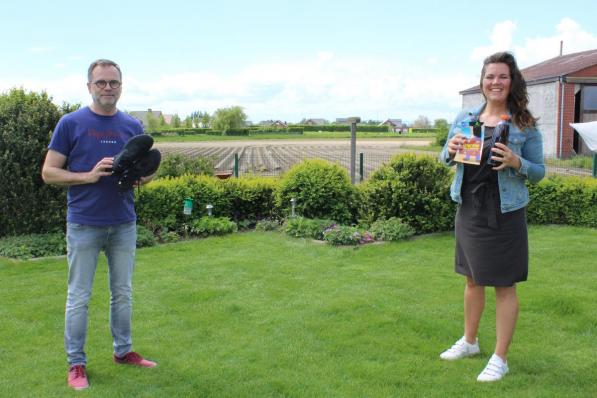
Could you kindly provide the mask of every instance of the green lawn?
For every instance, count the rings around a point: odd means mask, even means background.
[[[535,225],[530,230],[530,281],[520,284],[521,315],[509,358],[510,372],[499,384],[477,384],[476,379],[492,352],[494,337],[494,293],[488,290],[487,308],[480,328],[481,357],[451,363],[438,360],[438,354],[462,335],[462,278],[453,273],[453,235],[445,234],[421,237],[405,242],[349,248],[338,248],[273,233],[242,233],[139,250],[135,277],[134,348],[160,364],[156,369],[137,369],[111,363],[111,340],[108,324],[108,292],[105,260],[100,261],[91,305],[88,344],[90,389],[84,392],[70,391],[66,385],[66,368],[62,335],[66,281],[65,258],[19,261],[0,259],[0,396],[54,397],[75,396],[98,397],[423,397],[595,397],[597,393],[597,265],[597,229]]]

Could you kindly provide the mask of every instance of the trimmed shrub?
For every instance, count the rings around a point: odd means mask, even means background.
[[[63,231],[58,233],[36,234],[32,234],[16,236],[10,236],[0,239],[0,256],[22,259],[26,259],[40,257],[66,255],[66,239]]]
[[[185,174],[200,175],[214,175],[214,159],[210,157],[201,157],[201,156],[192,158],[181,154],[166,154],[162,160],[156,176],[160,178],[167,177],[178,177]]]
[[[137,225],[137,236],[136,247],[139,248],[144,247],[148,247],[156,245],[156,239],[152,232],[145,227],[141,225]]]
[[[336,164],[331,163],[324,160],[313,159],[304,161],[294,166],[282,177],[276,195],[276,204],[284,213],[288,214],[290,210],[290,202],[291,198],[296,198],[296,212],[305,218],[330,218],[347,225],[354,221],[357,207],[357,192],[355,187],[351,184],[346,170]]]
[[[41,169],[52,132],[61,115],[60,109],[51,102],[51,98],[44,92],[40,94],[32,92],[27,93],[22,89],[12,89],[7,93],[0,96],[0,236],[64,231],[66,208],[66,190],[62,188],[46,185],[41,178]],[[76,108],[65,105],[63,110],[67,111]]]
[[[410,237],[415,234],[415,230],[407,224],[403,223],[401,219],[396,217],[393,217],[387,220],[378,220],[373,223],[369,229],[369,230],[376,240],[391,241],[396,241],[405,239]]]
[[[322,240],[324,235],[324,231],[335,224],[334,220],[324,219],[312,219],[301,217],[288,218],[284,225],[284,231],[289,235],[294,237],[307,238]]]
[[[279,218],[275,205],[274,196],[278,183],[278,179],[263,177],[249,177],[239,178],[231,178],[219,181],[223,187],[223,193],[229,201],[230,205],[229,212],[225,214],[239,224],[242,220],[246,220],[253,224],[262,219]]]
[[[545,223],[575,225],[597,228],[597,179],[589,177],[577,177],[551,176],[535,184],[528,184],[530,200],[527,210],[528,223],[547,224]]]
[[[169,231],[184,232],[184,226],[201,217],[207,215],[206,204],[213,204],[213,216],[226,216],[238,223],[248,221],[248,225],[256,223],[258,219],[276,218],[274,199],[274,193],[277,184],[275,179],[260,177],[221,180],[215,177],[185,175],[181,177],[158,179],[136,191],[136,206],[139,222],[154,232],[164,230]],[[183,203],[186,198],[193,198],[193,210],[191,216],[183,215]]]
[[[339,245],[357,245],[361,242],[362,236],[356,227],[340,225],[334,225],[324,230],[323,237],[326,242],[332,245],[338,246]]]
[[[193,221],[190,226],[190,230],[191,234],[196,236],[205,237],[212,235],[222,235],[235,232],[237,231],[237,225],[227,217],[203,217]]]
[[[451,181],[451,171],[437,162],[433,157],[422,155],[406,154],[393,157],[390,162],[374,172],[368,180],[359,186],[362,198],[360,212],[361,219],[364,223],[369,224],[378,219],[389,219],[393,217],[398,217],[413,228],[417,234],[448,230],[452,228],[454,223],[455,205],[449,197],[449,188]]]

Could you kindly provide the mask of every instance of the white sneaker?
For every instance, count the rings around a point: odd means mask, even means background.
[[[479,349],[478,339],[476,339],[474,344],[471,344],[466,341],[465,337],[460,338],[452,347],[440,354],[440,358],[444,360],[456,360],[476,355],[480,353],[480,347]]]
[[[497,381],[501,379],[507,374],[509,370],[507,362],[503,361],[499,356],[494,353],[490,359],[487,365],[483,371],[479,375],[476,381],[483,382],[490,382]]]

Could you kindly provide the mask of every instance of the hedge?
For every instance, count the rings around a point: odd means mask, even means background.
[[[548,223],[574,225],[597,228],[597,179],[589,177],[573,177],[551,176],[535,184],[529,184],[530,202],[527,208],[527,217],[530,223],[543,224]]]

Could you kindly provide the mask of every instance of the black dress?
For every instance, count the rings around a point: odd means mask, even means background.
[[[501,213],[497,171],[492,170],[492,166],[486,164],[490,150],[490,143],[494,128],[486,126],[482,160],[480,166],[464,164],[464,173],[461,191],[462,203],[458,207],[455,222],[456,250],[455,259],[455,272],[471,277],[477,285],[490,286],[511,286],[518,282],[527,280],[528,270],[528,243],[525,208],[505,213]]]

